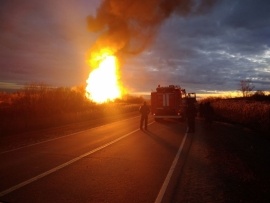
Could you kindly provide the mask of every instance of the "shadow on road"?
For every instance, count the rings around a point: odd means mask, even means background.
[[[142,131],[159,144],[162,145],[170,150],[174,152],[178,150],[178,145],[176,140],[172,141],[172,136],[165,134],[165,136],[160,135],[160,133],[155,133],[156,129],[149,129],[148,127],[148,130],[144,130]],[[181,137],[181,135],[184,135],[186,131],[186,123],[180,122],[179,120],[175,119],[163,119],[157,122],[160,128],[166,129],[170,132],[179,135],[179,137],[175,137],[175,139],[177,139]]]
[[[160,135],[154,133],[149,130],[144,130],[143,132],[146,134],[155,141],[159,144],[165,147],[174,152],[175,150],[179,150],[178,149],[177,145],[174,145],[163,138],[159,136]]]

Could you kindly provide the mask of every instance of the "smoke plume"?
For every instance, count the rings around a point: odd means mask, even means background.
[[[87,20],[89,29],[92,32],[96,32],[100,33],[99,37],[91,49],[90,52],[97,52],[103,49],[110,49],[113,54],[122,53],[137,54],[143,51],[153,39],[163,21],[168,18],[174,13],[179,15],[186,16],[197,15],[208,11],[208,9],[218,0],[104,0],[101,4],[97,11],[96,16],[88,16]]]

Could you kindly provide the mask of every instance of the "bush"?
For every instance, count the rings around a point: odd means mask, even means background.
[[[86,98],[84,92],[84,88],[66,88],[62,87],[58,88],[53,88],[45,85],[33,84],[29,84],[23,89],[15,93],[0,93],[0,134],[2,135],[28,131],[51,127],[60,126],[65,124],[98,118],[105,116],[125,113],[138,110],[138,105],[134,104],[133,101],[128,103],[124,101],[118,102],[112,102],[104,104],[95,104]]]

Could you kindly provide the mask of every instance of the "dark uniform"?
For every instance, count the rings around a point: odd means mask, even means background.
[[[195,104],[193,101],[188,101],[186,109],[187,122],[188,128],[188,132],[195,132],[195,119],[197,112]]]
[[[211,102],[207,102],[204,107],[204,111],[205,125],[206,125],[205,127],[209,129],[211,127],[214,116],[214,110],[210,103]]]
[[[145,101],[144,104],[142,106],[141,105],[139,110],[141,114],[140,125],[140,129],[144,128],[143,127],[143,123],[145,128],[147,131],[148,117],[149,112],[150,114],[150,109],[148,105],[147,105]]]

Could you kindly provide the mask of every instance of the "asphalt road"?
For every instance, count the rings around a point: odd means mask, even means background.
[[[173,176],[177,175],[176,172],[184,161],[185,147],[189,142],[185,124],[172,121],[165,121],[161,123],[154,122],[152,118],[149,119],[149,126],[147,131],[139,129],[139,116],[130,118],[92,128],[79,132],[52,139],[45,140],[9,150],[0,152],[0,202],[120,202],[161,202],[172,193]]]
[[[196,132],[188,135],[191,137],[191,142],[187,157],[185,162],[178,177],[172,179],[178,182],[174,187],[174,194],[168,202],[177,203],[183,202],[196,203],[211,203],[209,202],[218,203],[237,202],[246,203],[261,202],[266,203],[270,202],[270,156],[269,143],[270,145],[269,133],[255,131],[243,126],[219,122],[214,122],[210,128],[205,126],[203,120],[198,119],[196,123]]]

